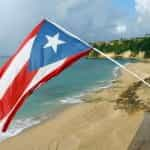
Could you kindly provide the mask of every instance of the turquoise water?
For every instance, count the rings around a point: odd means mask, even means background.
[[[6,137],[11,136],[18,133],[18,132],[22,131],[22,129],[30,127],[31,125],[39,123],[40,119],[38,118],[42,118],[45,114],[51,114],[57,109],[68,103],[76,103],[80,102],[80,97],[86,93],[90,91],[101,87],[108,86],[114,78],[116,74],[115,75],[116,66],[108,60],[104,59],[101,60],[97,59],[82,59],[76,63],[71,67],[66,70],[58,76],[49,81],[45,86],[41,87],[39,90],[35,91],[33,95],[29,97],[27,101],[20,111],[18,112],[14,122],[13,123],[9,130],[3,137]],[[125,64],[127,63],[134,62],[133,60],[118,60],[120,63]],[[0,64],[4,63],[4,61],[8,58],[4,57],[0,57]]]

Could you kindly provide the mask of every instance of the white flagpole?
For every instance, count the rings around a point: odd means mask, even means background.
[[[112,58],[101,51],[95,48],[93,48],[93,50],[102,55],[114,63],[127,72],[136,78],[141,81],[150,88],[150,84],[140,77],[135,73],[131,71],[126,67],[115,60],[113,59]]]

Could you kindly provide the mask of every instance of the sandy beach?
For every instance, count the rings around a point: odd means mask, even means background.
[[[104,89],[89,93],[84,97],[85,103],[78,104],[66,109],[60,113],[54,118],[43,123],[39,125],[29,129],[20,134],[5,141],[0,144],[0,150],[129,150],[138,150],[140,146],[140,150],[146,150],[145,145],[150,148],[147,144],[150,140],[148,137],[150,137],[148,130],[147,124],[150,123],[149,119],[150,119],[148,111],[150,111],[150,98],[149,88],[139,82],[133,77],[129,74],[121,70],[121,76],[115,81],[113,83],[112,87],[108,89]],[[141,63],[128,64],[128,68],[137,73],[140,77],[144,78],[148,78],[150,75],[150,63],[139,62]]]

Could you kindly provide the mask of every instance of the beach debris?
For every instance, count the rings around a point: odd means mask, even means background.
[[[137,92],[138,89],[142,86],[143,86],[143,84],[140,80],[139,82],[136,82],[134,83],[130,86],[122,93],[121,94],[117,100],[116,99],[116,104],[115,108],[118,109],[122,109],[129,113],[132,113],[139,110],[143,110],[149,112],[150,112],[150,106],[146,105],[142,99],[140,99],[136,92]],[[145,81],[149,83],[150,83],[150,78],[146,78]]]

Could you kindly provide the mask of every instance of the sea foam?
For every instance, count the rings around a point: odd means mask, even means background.
[[[31,118],[22,119],[18,120],[20,119],[14,120],[14,123],[13,121],[12,125],[9,130],[5,133],[1,133],[0,136],[0,142],[1,142],[6,139],[10,137],[14,136],[20,133],[24,130],[33,126],[34,125],[36,125],[40,123],[40,120],[35,120],[35,119],[31,117]]]

